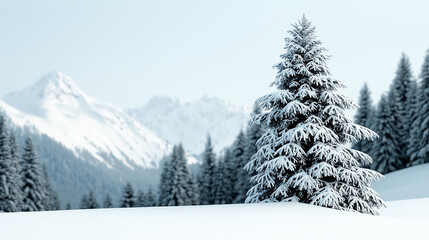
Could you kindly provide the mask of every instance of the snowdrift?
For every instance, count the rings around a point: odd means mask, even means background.
[[[378,192],[383,200],[388,201],[409,199],[422,198],[429,198],[429,164],[424,164],[416,166],[393,172],[385,175],[385,178],[373,184],[373,188]]]
[[[63,239],[102,239],[106,240],[133,239],[260,239],[423,239],[426,234],[429,221],[404,219],[396,217],[396,212],[403,210],[403,205],[421,207],[410,202],[401,203],[396,202],[383,212],[383,216],[373,216],[357,213],[346,212],[297,203],[257,204],[224,205],[218,206],[170,207],[119,209],[74,210],[49,212],[19,213],[0,213],[0,225],[1,239]],[[420,205],[429,205],[429,199],[425,199]]]

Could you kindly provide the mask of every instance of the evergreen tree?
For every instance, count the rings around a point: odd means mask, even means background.
[[[429,50],[428,50],[423,64],[420,77],[420,81],[418,93],[418,97],[416,105],[417,117],[415,121],[412,126],[413,131],[411,137],[411,144],[415,143],[416,148],[412,148],[408,151],[411,156],[411,161],[409,165],[413,166],[418,164],[429,163]]]
[[[134,194],[134,191],[130,183],[128,182],[125,186],[123,190],[120,207],[125,208],[135,207],[136,206],[136,202]]]
[[[172,186],[171,187],[167,197],[167,206],[175,206],[192,205],[191,193],[190,190],[192,189],[189,185],[190,172],[188,168],[184,150],[181,143],[173,148],[173,153],[172,153],[170,162]]]
[[[42,172],[39,164],[37,158],[32,141],[28,136],[25,141],[25,145],[23,150],[23,154],[22,158],[21,167],[22,187],[23,199],[22,211],[40,211],[45,210],[44,205],[44,200],[45,198],[43,182]]]
[[[171,191],[172,185],[172,174],[170,164],[170,160],[166,159],[163,165],[161,175],[160,183],[158,191],[158,205],[161,206],[167,206],[168,202],[168,198]]]
[[[373,214],[377,214],[376,208],[383,207],[384,203],[370,186],[371,181],[379,179],[382,175],[370,169],[360,168],[360,164],[366,164],[372,161],[368,155],[359,151],[348,148],[346,144],[362,139],[374,139],[377,135],[369,129],[353,123],[345,117],[344,110],[356,107],[354,103],[346,97],[336,92],[338,88],[345,87],[342,83],[332,78],[326,63],[329,57],[324,53],[325,49],[315,35],[315,28],[311,26],[310,22],[303,16],[290,33],[292,38],[286,38],[286,53],[280,56],[283,61],[275,66],[278,71],[276,79],[270,86],[277,86],[277,92],[261,97],[257,101],[266,111],[252,118],[251,124],[261,125],[266,131],[258,141],[259,149],[246,166],[248,170],[255,169],[257,173],[252,179],[254,185],[248,192],[247,203],[260,202],[276,202],[295,201],[337,209]]]
[[[222,158],[219,158],[219,160],[216,167],[216,178],[214,188],[215,186],[215,204],[231,204],[233,199],[232,198],[232,193],[233,187],[231,184],[229,172],[230,169],[228,165],[228,161],[231,161],[231,154],[229,149],[226,149],[224,154]]]
[[[395,128],[398,135],[394,138],[398,139],[396,147],[399,154],[398,158],[399,156],[397,167],[399,169],[405,168],[409,161],[409,157],[407,153],[408,141],[410,134],[411,119],[409,119],[408,113],[411,109],[410,102],[409,97],[413,79],[411,71],[411,67],[407,56],[403,54],[399,63],[395,78],[390,91],[393,96],[389,98],[391,106],[392,113],[395,119]]]
[[[89,193],[88,197],[87,198],[87,208],[89,209],[93,209],[100,208],[100,206],[92,190]]]
[[[146,197],[143,191],[139,189],[138,194],[137,192],[136,203],[136,207],[145,207],[146,205]]]
[[[198,187],[197,182],[194,176],[191,172],[189,172],[188,183],[188,191],[191,205],[199,205],[199,191]]]
[[[145,195],[144,201],[144,205],[142,206],[147,207],[152,207],[156,206],[156,197],[154,193],[153,192],[152,188],[150,187]]]
[[[375,116],[373,115],[375,114],[369,89],[366,82],[360,92],[359,103],[359,107],[356,112],[355,119],[355,123],[361,125],[365,127],[372,127]],[[353,149],[369,154],[371,153],[373,143],[372,141],[362,140],[353,144]]]
[[[408,101],[409,99],[409,104],[408,104],[410,108],[408,112],[408,117],[410,120],[410,134],[408,139],[407,140],[407,155],[410,156],[410,162],[408,162],[407,166],[411,166],[412,164],[412,154],[418,151],[420,140],[418,136],[420,135],[419,131],[420,131],[419,123],[418,119],[419,115],[418,95],[419,95],[418,91],[418,86],[417,81],[412,81],[412,84],[409,93]]]
[[[263,135],[264,131],[261,127],[256,125],[251,125],[253,126],[249,126],[246,132],[245,146],[242,159],[240,158],[242,162],[239,164],[238,173],[238,179],[236,183],[236,187],[237,195],[234,202],[239,203],[244,203],[246,196],[247,192],[251,187],[252,185],[250,181],[251,176],[256,175],[254,170],[250,172],[244,169],[245,165],[249,162],[252,156],[257,152],[258,148],[256,144],[259,138]],[[255,116],[261,113],[261,110],[259,105],[255,103],[254,106],[252,115]]]
[[[59,210],[60,206],[59,200],[56,191],[52,188],[47,169],[45,164],[43,164],[42,167],[42,180],[45,199],[44,200],[44,209],[49,211],[50,210]]]
[[[240,179],[238,179],[244,175],[239,173],[244,170],[243,168],[248,162],[246,158],[245,152],[246,146],[246,139],[244,131],[240,131],[238,135],[231,148],[231,162],[229,163],[230,167],[229,178],[233,187],[232,186],[232,191],[231,196],[234,203],[241,203],[243,202],[239,194],[241,191]]]
[[[16,140],[14,143],[14,135],[9,139],[4,117],[0,114],[0,212],[13,212],[20,211],[21,204],[22,200],[22,195],[20,189],[20,184],[18,164],[17,165],[18,160],[16,155],[17,153]]]
[[[386,173],[394,171],[398,169],[398,153],[396,148],[398,139],[395,138],[396,134],[394,134],[396,130],[395,129],[394,117],[391,111],[390,105],[387,100],[386,96],[382,96],[377,109],[375,129],[379,136],[375,143],[376,148],[374,148],[372,154],[374,157],[374,161],[371,168],[377,171],[382,173]]]
[[[214,193],[214,185],[215,171],[216,157],[213,148],[210,136],[208,136],[206,144],[201,167],[199,181],[199,186],[200,204],[205,205],[214,203],[215,194]]]
[[[88,195],[87,197],[87,195],[83,195],[81,199],[80,205],[80,209],[89,209]]]
[[[65,207],[66,210],[71,210],[72,209],[70,201],[69,203],[68,201]]]
[[[104,208],[113,208],[114,206],[113,207],[113,202],[111,196],[109,192],[107,192],[107,193],[104,200],[103,205]]]

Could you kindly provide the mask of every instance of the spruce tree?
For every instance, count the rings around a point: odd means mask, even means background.
[[[127,208],[134,207],[136,206],[136,202],[133,188],[129,182],[124,186],[120,207],[123,208]]]
[[[113,202],[111,196],[109,192],[107,192],[107,193],[104,200],[103,205],[104,208],[113,208],[114,206],[113,207]]]
[[[278,71],[277,77],[271,85],[277,87],[278,91],[260,98],[256,101],[267,111],[252,118],[251,124],[261,125],[266,131],[258,141],[259,149],[246,166],[248,170],[255,169],[257,173],[252,179],[254,185],[248,192],[247,203],[264,202],[279,202],[296,201],[329,208],[373,214],[377,214],[376,208],[384,206],[384,202],[379,198],[377,193],[371,189],[370,183],[382,177],[378,172],[360,167],[361,164],[367,164],[371,162],[371,158],[365,153],[349,148],[346,144],[362,139],[373,139],[378,135],[369,129],[353,123],[345,117],[344,110],[356,107],[354,103],[343,95],[336,92],[337,89],[344,87],[342,83],[332,78],[326,63],[329,57],[325,53],[325,49],[315,35],[315,29],[307,19],[303,16],[298,23],[293,25],[293,30],[289,31],[291,37],[286,38],[286,53],[281,56],[282,62],[274,66]]]
[[[81,199],[80,205],[80,209],[89,209],[88,195],[87,197],[87,195],[83,195]]]
[[[410,156],[410,160],[407,165],[408,166],[412,166],[412,154],[416,152],[418,148],[420,143],[419,134],[420,129],[419,124],[418,117],[419,119],[419,110],[418,99],[419,93],[417,81],[412,81],[412,84],[409,93],[409,98],[408,96],[409,103],[408,105],[410,108],[408,112],[408,117],[410,120],[410,134],[407,140],[407,155]]]
[[[245,133],[241,130],[237,136],[234,142],[231,147],[231,162],[229,163],[231,168],[229,174],[229,178],[233,187],[232,186],[232,191],[231,196],[234,203],[242,203],[241,198],[239,194],[241,191],[241,186],[239,180],[242,175],[244,175],[239,173],[245,169],[243,169],[247,161],[245,153],[246,145],[246,140]]]
[[[191,205],[199,205],[199,191],[198,187],[197,182],[192,172],[189,172],[188,183],[188,191]]]
[[[1,114],[0,117],[0,212],[16,212],[21,210],[22,198],[22,194],[20,190],[20,186],[19,169],[18,162],[16,141],[13,135],[9,138],[4,118]]]
[[[161,206],[167,206],[168,202],[168,198],[171,191],[172,185],[172,173],[170,165],[170,159],[166,159],[163,165],[162,169],[160,182],[158,192],[158,205]]]
[[[395,128],[394,116],[392,115],[391,106],[388,101],[386,96],[382,96],[379,102],[376,115],[375,126],[375,130],[379,136],[379,138],[375,140],[375,147],[372,152],[374,158],[374,162],[372,163],[371,168],[379,172],[384,173],[388,173],[399,169],[398,165],[399,153],[396,148],[398,139],[396,138],[397,134],[395,134],[396,129]]]
[[[358,124],[368,128],[372,126],[375,117],[374,114],[375,114],[372,102],[371,95],[370,91],[366,83],[365,83],[363,87],[360,92],[359,102],[358,103],[360,107],[357,109],[354,120],[356,124]],[[369,154],[371,153],[373,143],[372,141],[362,140],[353,144],[353,149]]]
[[[413,77],[412,76],[410,63],[407,56],[403,54],[399,63],[393,83],[390,91],[394,95],[391,97],[389,97],[392,113],[395,119],[395,129],[397,129],[397,136],[394,137],[398,139],[396,147],[399,154],[398,164],[397,165],[398,169],[405,168],[409,161],[409,156],[407,153],[408,141],[410,134],[411,119],[409,119],[408,113],[411,108],[409,99],[410,93],[412,86]]]
[[[203,158],[200,172],[199,181],[199,186],[200,204],[205,205],[214,203],[214,185],[215,171],[216,157],[213,148],[210,136],[208,136],[207,141],[205,146],[205,150],[203,154]]]
[[[100,206],[97,200],[93,191],[91,189],[87,198],[87,208],[89,209],[93,209],[100,208]]]
[[[143,191],[139,189],[136,197],[136,207],[146,207],[146,197]]]
[[[47,169],[45,164],[43,164],[42,167],[42,179],[44,194],[45,197],[44,202],[44,209],[49,211],[50,210],[59,210],[60,206],[59,200],[56,191],[52,188]]]
[[[411,160],[409,165],[413,166],[418,164],[429,163],[429,50],[428,50],[425,57],[420,76],[420,81],[418,93],[417,106],[417,117],[412,127],[415,131],[411,135],[412,142],[416,143],[417,148],[410,149],[409,153],[411,154]]]
[[[262,128],[256,125],[251,125],[253,126],[249,126],[246,132],[245,146],[243,156],[239,165],[238,172],[238,178],[236,183],[236,187],[237,195],[234,202],[239,203],[244,203],[246,196],[248,190],[250,189],[252,185],[250,181],[251,176],[255,175],[255,171],[248,172],[244,169],[245,165],[249,162],[252,156],[257,152],[258,148],[257,143],[258,139],[262,136],[264,132]],[[254,104],[252,116],[255,116],[261,113],[260,105]]]
[[[144,200],[144,205],[142,206],[147,207],[152,207],[156,206],[156,197],[151,187],[150,186],[147,192],[146,192]]]
[[[175,206],[192,205],[192,201],[191,197],[192,193],[190,192],[192,189],[189,185],[190,172],[188,168],[184,150],[181,144],[174,146],[170,161],[171,181],[172,187],[171,185],[170,191],[167,195],[167,206]]]
[[[40,211],[45,210],[44,202],[45,198],[45,194],[43,183],[42,171],[38,162],[37,158],[31,138],[27,137],[25,141],[25,145],[23,151],[21,166],[22,187],[23,199],[22,211]]]
[[[229,149],[226,149],[224,155],[218,160],[216,168],[215,192],[215,204],[231,204],[233,199],[232,198],[232,193],[233,187],[231,184],[229,173],[229,168],[228,163],[231,159],[231,154]]]

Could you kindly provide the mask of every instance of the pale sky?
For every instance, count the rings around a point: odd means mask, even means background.
[[[344,82],[349,87],[344,93],[357,101],[359,90],[366,81],[375,98],[388,89],[403,51],[409,56],[415,76],[419,75],[425,52],[429,47],[429,1],[342,1],[178,1],[94,1],[0,0],[0,96],[32,84],[44,74],[58,69],[68,75],[90,96],[123,107],[137,107],[142,105],[154,95],[174,95],[185,101],[194,100],[205,94],[219,97],[233,103],[250,106],[257,97],[272,91],[268,86],[274,79],[275,73],[271,66],[280,61],[279,55],[283,53],[284,41],[291,24],[297,21],[304,13],[316,27],[317,33],[333,58],[328,62],[334,77]]]

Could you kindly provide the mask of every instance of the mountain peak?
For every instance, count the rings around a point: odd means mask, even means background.
[[[41,77],[33,87],[35,89],[42,91],[44,96],[53,96],[57,98],[66,95],[70,95],[76,97],[83,94],[82,92],[73,80],[69,77],[60,71],[53,71]]]
[[[44,110],[56,106],[77,107],[81,103],[88,102],[89,98],[83,93],[72,79],[60,71],[54,71],[44,75],[34,84],[21,90],[14,92],[5,95],[3,99],[6,103],[24,112],[30,112],[37,115],[41,115],[44,114]]]

